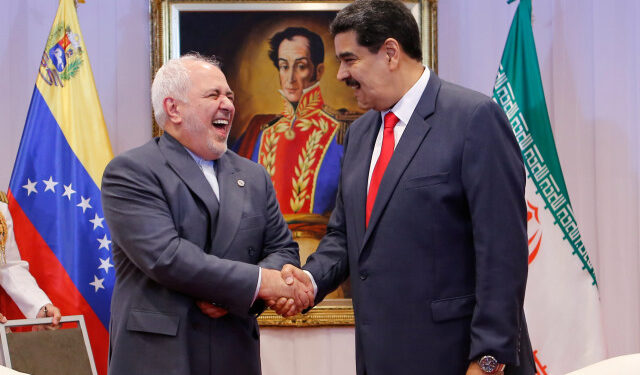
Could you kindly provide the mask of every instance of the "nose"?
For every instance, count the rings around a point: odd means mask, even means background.
[[[232,100],[230,99],[226,96],[224,96],[222,100],[219,108],[224,111],[231,113],[233,113],[233,112],[235,108]]]
[[[294,75],[295,68],[293,67],[291,68],[290,68],[286,74],[288,75],[287,80],[288,82],[292,83],[296,80],[294,80],[295,73]]]
[[[343,81],[348,78],[349,78],[349,74],[344,62],[341,62],[337,73],[337,79],[341,81]]]

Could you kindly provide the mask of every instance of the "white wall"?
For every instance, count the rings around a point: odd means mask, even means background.
[[[105,1],[89,0],[84,4],[79,4],[78,15],[81,29],[94,74],[95,81],[114,152],[116,154],[140,144],[151,137],[151,110],[149,97],[150,77],[150,30],[148,3],[144,1]],[[38,66],[58,5],[54,0],[0,0],[0,55],[0,112],[2,116],[0,123],[0,173],[0,190],[7,190],[15,157],[22,133],[31,96],[34,88]]]
[[[640,351],[640,276],[638,176],[640,139],[637,125],[640,114],[640,2],[632,0],[609,2],[594,0],[534,0],[534,29],[545,91],[558,151],[570,195],[583,237],[597,270],[603,306],[605,331],[610,356]],[[78,9],[80,23],[91,62],[114,152],[118,153],[149,140],[151,115],[148,92],[150,83],[148,4],[144,1],[110,1],[89,0]],[[1,0],[0,27],[0,158],[0,190],[6,190],[33,88],[39,61],[57,6],[54,0]],[[517,2],[507,5],[505,0],[441,0],[439,4],[439,73],[443,78],[490,94],[506,37]],[[289,373],[345,374],[353,373],[353,329],[262,330],[264,374],[274,374],[283,369],[272,356],[281,355],[286,359],[297,359],[297,368],[306,368],[304,372],[294,372],[295,367],[287,367]],[[333,367],[319,367],[317,358],[332,358]]]

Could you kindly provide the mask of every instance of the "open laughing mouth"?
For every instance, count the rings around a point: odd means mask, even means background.
[[[214,127],[215,128],[221,131],[226,131],[229,124],[229,121],[223,119],[213,120],[212,124]]]

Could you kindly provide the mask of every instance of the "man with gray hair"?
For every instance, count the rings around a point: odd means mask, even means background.
[[[113,294],[110,328],[109,374],[260,374],[259,337],[256,315],[265,307],[261,300],[282,296],[288,297],[291,305],[309,303],[310,290],[303,290],[301,284],[289,286],[283,282],[278,271],[285,264],[299,265],[298,248],[280,212],[271,181],[264,168],[227,150],[227,139],[234,115],[233,94],[217,62],[198,55],[189,55],[167,62],[157,73],[152,86],[152,99],[155,117],[165,133],[146,144],[114,158],[105,170],[102,185],[102,196],[105,216],[112,233],[116,281]]]

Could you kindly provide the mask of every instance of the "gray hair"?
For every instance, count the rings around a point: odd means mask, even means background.
[[[168,96],[183,102],[188,102],[188,93],[191,84],[190,75],[188,70],[184,63],[188,61],[207,63],[220,68],[220,62],[214,57],[207,57],[203,56],[198,53],[189,53],[178,58],[169,60],[158,70],[154,78],[151,89],[151,98],[154,115],[158,126],[163,129],[167,119],[167,115],[164,110],[163,105],[164,101]]]

